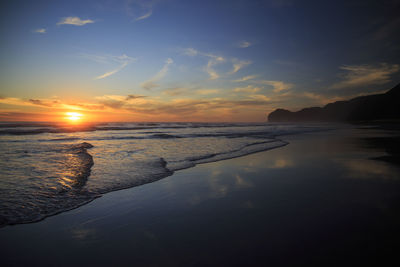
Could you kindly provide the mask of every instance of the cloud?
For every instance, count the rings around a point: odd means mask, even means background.
[[[58,25],[69,25],[82,26],[86,24],[94,23],[94,21],[89,19],[83,20],[78,17],[64,17],[66,18],[62,18],[57,24]]]
[[[273,92],[277,93],[291,89],[294,85],[290,83],[286,83],[282,81],[281,81],[263,80],[258,82],[262,84],[271,85],[273,88]]]
[[[209,75],[209,79],[211,80],[215,80],[219,78],[220,76],[214,68],[214,66],[222,63],[226,61],[225,57],[215,55],[211,53],[207,53],[201,52],[193,48],[188,48],[184,49],[183,54],[189,56],[196,56],[198,55],[209,58],[209,59],[206,66],[204,67],[204,71]]]
[[[127,101],[137,99],[146,97],[147,96],[137,95],[130,95],[126,96],[125,100]]]
[[[46,29],[44,28],[40,28],[33,31],[36,33],[45,34],[46,33]]]
[[[246,109],[258,107],[262,108],[271,104],[268,98],[260,95],[261,96],[255,96],[249,99],[237,100],[213,99],[203,100],[205,99],[176,99],[169,102],[165,102],[155,101],[147,103],[144,105],[134,105],[123,107],[127,110],[136,113],[148,115],[164,115],[184,118],[182,117],[188,116],[188,118],[193,118],[201,114],[212,114],[219,115],[218,111],[237,109]]]
[[[156,1],[152,0],[126,0],[126,10],[129,16],[133,17],[135,21],[138,21],[143,20],[148,18],[153,14],[153,10],[156,3]]]
[[[247,75],[249,76],[245,76],[239,79],[235,80],[232,81],[234,82],[243,82],[254,79],[258,76],[255,75]]]
[[[96,97],[97,101],[98,99],[100,103],[106,107],[108,107],[114,109],[120,109],[124,106],[126,102],[126,98],[125,96],[113,95],[103,95],[105,96]]]
[[[103,95],[95,98],[101,103],[116,110],[122,110],[140,113],[143,114],[174,114],[178,115],[187,114],[189,115],[194,112],[201,111],[208,112],[212,110],[224,108],[243,107],[251,108],[253,106],[262,106],[269,105],[271,100],[267,97],[263,95],[252,95],[247,98],[238,100],[234,99],[225,99],[215,98],[204,100],[206,99],[174,99],[170,101],[165,101],[157,99],[152,99],[142,100],[142,102],[134,103],[129,103],[126,100],[126,96],[112,95]],[[215,93],[219,90],[211,91],[206,93]]]
[[[69,108],[74,109],[84,110],[93,111],[101,111],[105,109],[105,106],[101,104],[83,103],[71,103],[73,104],[68,104]]]
[[[339,89],[355,87],[371,85],[380,85],[385,84],[391,81],[390,75],[399,71],[400,69],[400,65],[393,64],[382,63],[378,65],[346,65],[339,68],[347,73],[341,74],[342,80],[334,84],[329,88],[333,89]]]
[[[31,106],[35,104],[28,101],[28,102],[18,98],[10,97],[1,97],[0,99],[0,103],[8,105],[15,105],[20,106],[29,105]]]
[[[9,105],[22,106],[39,106],[47,108],[51,108],[54,107],[56,108],[63,107],[63,105],[60,101],[52,99],[29,99],[27,100],[18,98],[8,97],[4,97],[0,98],[0,103]]]
[[[256,99],[260,101],[269,102],[272,100],[271,98],[264,95],[258,94],[254,94],[256,95],[250,95],[251,98]]]
[[[234,92],[238,92],[253,93],[259,92],[262,89],[259,87],[255,87],[251,85],[246,86],[248,87],[238,87],[233,89]]]
[[[119,67],[111,71],[105,73],[94,78],[97,80],[98,79],[102,79],[110,76],[118,72],[127,66],[129,64],[126,62],[124,63]]]
[[[209,75],[209,79],[211,80],[215,80],[219,78],[220,77],[219,73],[213,68],[217,65],[226,62],[226,60],[224,57],[220,56],[210,53],[205,53],[197,50],[193,48],[187,48],[183,50],[183,54],[188,56],[192,56],[193,57],[198,55],[209,58],[209,59],[206,66],[204,67],[204,71]],[[251,61],[245,61],[234,58],[232,60],[231,58],[232,66],[232,70],[227,74],[233,74],[237,72],[244,67],[252,63]]]
[[[229,74],[233,74],[237,72],[244,67],[245,67],[252,63],[251,61],[242,61],[237,59],[233,59],[232,61],[233,65],[233,69],[232,70]]]
[[[135,19],[137,21],[145,19],[150,17],[151,16],[153,11],[151,10],[150,9],[147,13]]]
[[[136,58],[132,58],[124,54],[121,56],[102,57],[101,56],[98,58],[101,58],[106,61],[103,62],[108,62],[111,60],[119,63],[120,65],[119,67],[113,70],[107,72],[94,78],[96,80],[105,78],[110,76],[120,71],[124,68],[129,64],[134,61],[136,61]]]
[[[205,66],[205,71],[208,73],[210,81],[211,80],[215,80],[219,78],[220,77],[218,73],[214,70],[213,66],[219,63],[220,62],[214,59],[210,59],[208,62],[206,68]]]
[[[175,88],[170,88],[163,90],[162,94],[164,95],[173,96],[184,95],[191,96],[195,94],[200,95],[209,95],[216,94],[220,92],[220,89],[201,89],[198,87],[185,88],[181,87],[173,87]]]
[[[118,95],[102,95],[104,96],[99,96],[95,98],[100,104],[107,108],[109,108],[117,110],[124,110],[132,105],[139,105],[147,103],[152,101],[150,101],[145,99],[146,97],[147,96],[126,95],[128,96]]]
[[[200,95],[206,95],[219,93],[219,90],[217,89],[199,89],[201,90],[197,90],[196,93]]]
[[[183,54],[189,56],[195,56],[199,54],[199,51],[195,50],[197,49],[191,48],[188,48],[184,49],[184,50]]]
[[[225,62],[225,58],[209,53],[198,53],[202,55],[210,58],[205,68],[204,69],[208,74],[210,76],[209,79],[211,80],[215,80],[219,78],[220,76],[214,69],[213,67],[218,64]]]
[[[141,87],[147,90],[150,90],[154,88],[159,86],[156,82],[162,79],[167,73],[169,69],[169,64],[170,66],[173,62],[174,61],[170,58],[168,58],[165,63],[162,69],[154,76],[150,79],[142,83],[141,82]]]
[[[253,44],[247,41],[243,41],[239,43],[238,46],[240,48],[247,48],[251,46]]]
[[[98,63],[110,63],[111,59],[111,57],[106,55],[96,55],[84,53],[82,53],[78,56],[97,62]]]
[[[175,87],[177,88],[169,88],[163,91],[163,93],[164,95],[173,96],[181,95],[185,93],[186,93],[187,89],[185,88]]]
[[[318,104],[325,105],[329,103],[335,102],[337,101],[344,100],[344,97],[332,96],[326,96],[319,94],[311,92],[304,92],[298,97],[302,96],[305,97],[309,99],[315,100]]]
[[[34,99],[29,99],[28,101],[33,104],[42,106],[51,107],[52,105],[51,103],[47,103],[40,100]]]
[[[239,121],[250,118],[264,119],[266,110],[268,110],[274,102],[267,97],[262,95],[251,95],[238,99],[224,98],[207,98],[197,99],[193,98],[181,99],[170,99],[155,97],[148,97],[136,95],[105,95],[95,97],[93,102],[64,103],[59,100],[49,99],[34,99],[26,100],[6,97],[0,98],[0,103],[9,105],[39,107],[51,111],[41,115],[36,120],[45,118],[49,119],[54,114],[58,116],[62,112],[74,110],[85,111],[96,116],[100,119],[105,119],[111,116],[121,116],[127,118],[136,118],[143,120],[186,121],[202,121],[206,120],[211,121],[221,121],[232,120]],[[10,114],[16,109],[4,106],[6,108],[0,111],[0,116],[5,120],[11,120],[18,115]],[[199,90],[193,92],[208,94],[217,93],[218,89],[204,89],[204,91]],[[29,116],[33,118],[38,112],[32,111]],[[23,118],[19,115],[18,120]]]

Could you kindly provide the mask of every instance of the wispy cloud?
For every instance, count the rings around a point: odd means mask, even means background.
[[[184,48],[183,54],[189,56],[195,56],[199,54],[199,51],[193,48],[186,48],[185,50]]]
[[[183,50],[183,54],[189,56],[193,57],[196,56],[200,56],[207,57],[208,59],[207,65],[204,67],[204,71],[209,74],[209,79],[211,80],[215,80],[219,78],[220,74],[216,71],[214,67],[219,64],[227,62],[232,62],[232,69],[230,72],[226,73],[230,75],[237,72],[244,67],[252,63],[251,61],[245,61],[234,58],[227,60],[225,57],[217,55],[211,53],[207,53],[199,51],[193,48],[187,48]]]
[[[148,18],[152,15],[153,11],[151,10],[150,9],[147,13],[135,19],[137,21],[142,20]]]
[[[260,87],[256,87],[251,85],[249,85],[245,87],[238,87],[233,89],[234,92],[239,92],[252,93],[256,93],[260,91],[261,89]]]
[[[193,96],[194,94],[201,95],[209,95],[216,94],[220,92],[220,89],[199,89],[199,87],[183,88],[185,87],[173,87],[175,88],[170,88],[163,90],[162,94],[164,95],[173,96],[184,95],[189,96]]]
[[[110,63],[111,62],[113,57],[108,55],[96,55],[92,54],[82,53],[83,54],[79,54],[79,56],[96,62],[98,63],[102,63],[102,64],[106,63]]]
[[[273,92],[277,93],[291,89],[294,85],[290,83],[288,83],[281,81],[265,80],[261,80],[263,81],[259,81],[259,83],[269,85],[273,87]]]
[[[237,59],[233,59],[232,61],[233,67],[232,71],[228,74],[233,74],[237,72],[244,67],[245,67],[251,64],[253,62],[249,61],[242,61]]]
[[[247,41],[243,41],[239,43],[238,46],[240,48],[247,48],[251,46],[253,44]]]
[[[261,94],[254,94],[249,96],[252,98],[260,101],[269,102],[273,100],[271,98]]]
[[[162,93],[165,95],[172,96],[176,96],[181,95],[187,92],[187,89],[186,88],[176,87],[175,88],[171,88],[165,89]]]
[[[326,105],[326,104],[345,99],[345,97],[333,96],[326,96],[324,95],[311,92],[303,92],[302,94],[297,97],[301,97],[302,96],[313,100],[317,103],[316,104]]]
[[[133,17],[135,21],[138,21],[143,20],[149,18],[153,14],[153,10],[156,3],[156,1],[152,0],[127,0],[126,3],[126,10],[129,16]]]
[[[247,75],[249,76],[245,76],[239,79],[235,80],[232,81],[234,82],[243,82],[254,79],[258,76],[255,75]]]
[[[199,55],[202,56],[209,58],[209,59],[206,66],[204,67],[204,71],[208,73],[209,77],[210,80],[214,80],[219,78],[220,76],[214,68],[215,65],[225,62],[225,58],[224,57],[215,55],[211,53],[207,53],[201,52],[193,48],[186,48],[183,53],[184,55],[193,56]]]
[[[58,25],[69,25],[82,26],[86,24],[94,23],[94,21],[90,19],[83,20],[78,17],[64,17],[66,18],[62,18],[57,24]]]
[[[94,78],[97,80],[98,79],[102,79],[110,76],[118,72],[124,68],[129,64],[127,63],[123,63],[121,66],[116,69],[113,70],[105,73]]]
[[[208,73],[210,81],[211,80],[215,80],[219,78],[220,76],[214,69],[213,67],[218,64],[223,62],[226,60],[222,57],[211,57],[208,62],[205,68],[205,71]]]
[[[54,99],[26,99],[28,100],[18,98],[8,97],[1,97],[0,99],[0,103],[5,104],[19,106],[39,106],[47,108],[56,107],[61,107],[62,105],[63,104],[59,101]]]
[[[141,82],[141,87],[145,89],[150,90],[154,88],[159,86],[156,82],[163,78],[167,73],[169,69],[169,64],[170,66],[173,62],[174,61],[170,58],[168,58],[165,63],[161,70],[154,76],[150,79],[142,83]]]
[[[139,95],[106,95],[95,97],[94,101],[86,102],[70,103],[52,99],[31,99],[27,100],[16,98],[0,97],[0,103],[4,104],[18,106],[39,107],[53,112],[47,112],[46,118],[50,118],[48,114],[59,114],[63,111],[78,110],[83,112],[87,111],[94,115],[97,111],[101,112],[96,115],[100,119],[109,116],[124,116],[135,117],[141,120],[153,121],[157,120],[182,121],[202,121],[206,120],[211,121],[233,120],[240,121],[250,116],[254,119],[257,115],[257,120],[261,120],[265,119],[265,113],[268,108],[273,109],[270,105],[274,102],[267,96],[253,94],[255,95],[244,96],[239,99],[225,98],[204,98],[198,99],[194,98],[170,99],[155,97],[147,97]],[[11,120],[17,118],[22,118],[20,114],[11,114],[13,109],[0,110],[0,117],[6,120]],[[217,93],[218,89],[206,89],[194,91],[196,95]],[[38,114],[36,111],[29,115],[31,117]]]
[[[28,101],[33,104],[41,106],[49,107],[53,106],[54,103],[45,102],[41,100],[37,99],[29,99]]]
[[[121,64],[120,65],[118,68],[114,69],[96,77],[95,76],[95,80],[102,79],[110,76],[120,71],[126,67],[127,65],[136,60],[136,58],[132,58],[124,54],[121,56],[116,56],[108,57],[115,61]],[[99,57],[105,59],[107,58],[105,57]]]
[[[333,89],[339,89],[355,87],[371,85],[383,84],[387,83],[391,81],[390,75],[395,73],[400,70],[400,65],[394,64],[382,63],[378,65],[346,65],[339,68],[345,71],[345,73],[341,74],[342,80],[334,84],[329,88]]]
[[[208,79],[213,80],[218,79],[220,76],[214,68],[215,65],[225,62],[226,60],[224,57],[215,55],[210,53],[206,53],[198,52],[197,50],[197,54],[199,54],[205,56],[209,58],[208,62],[205,68],[205,71],[209,74],[210,78]]]
[[[197,90],[196,93],[200,95],[204,95],[215,94],[219,93],[219,90],[217,89],[199,89],[201,90]]]
[[[116,95],[102,95],[104,96],[99,96],[95,98],[103,105],[108,108],[117,109],[122,109],[127,102],[128,101],[126,96]]]
[[[130,95],[126,96],[125,100],[127,101],[137,99],[144,98],[147,96],[137,95]]]
[[[47,32],[45,28],[40,28],[33,31],[36,33],[45,34]]]

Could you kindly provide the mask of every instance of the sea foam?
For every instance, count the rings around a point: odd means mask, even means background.
[[[199,164],[237,157],[286,145],[288,143],[278,138],[284,135],[326,129],[319,126],[290,125],[286,124],[242,124],[172,123],[115,123],[84,126],[75,129],[49,124],[0,124],[0,142],[2,149],[0,156],[0,225],[34,222],[44,218],[82,205],[108,192],[136,186],[155,181],[170,175],[175,171],[191,167]]]

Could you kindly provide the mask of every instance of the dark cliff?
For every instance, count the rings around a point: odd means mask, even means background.
[[[358,97],[345,101],[339,101],[328,104],[323,107],[316,107],[306,108],[296,112],[292,112],[284,109],[278,109],[272,112],[268,116],[268,121],[273,122],[289,122],[312,121],[363,121],[389,119],[400,119],[400,84],[383,94],[378,94]]]

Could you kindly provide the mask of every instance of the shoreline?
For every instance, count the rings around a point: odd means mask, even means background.
[[[196,165],[192,168],[181,170],[168,177],[141,186],[110,192],[85,205],[35,223],[13,225],[0,229],[0,250],[5,263],[9,265],[34,264],[51,265],[56,261],[62,265],[102,265],[135,263],[139,265],[209,265],[213,263],[222,264],[228,260],[232,264],[259,264],[265,254],[272,264],[292,265],[295,261],[313,264],[331,265],[323,261],[333,248],[345,254],[349,265],[362,255],[370,260],[366,252],[361,253],[356,245],[350,246],[357,251],[354,257],[339,249],[337,234],[352,244],[363,244],[365,238],[346,228],[360,227],[382,243],[374,223],[383,226],[375,218],[381,218],[383,224],[394,237],[389,238],[384,231],[385,241],[391,244],[400,234],[392,232],[399,216],[389,212],[392,223],[379,210],[375,210],[375,203],[386,202],[386,212],[397,210],[400,185],[397,181],[399,166],[371,159],[375,156],[385,155],[385,148],[368,147],[355,140],[363,137],[392,134],[378,130],[343,129],[334,131],[285,136],[289,145],[232,159]],[[383,255],[382,244],[374,243],[372,247],[377,247],[377,256]],[[109,260],[97,252],[107,250],[112,256]],[[280,259],[281,255],[294,255],[292,261]],[[298,252],[302,241],[305,249],[303,257]],[[40,245],[31,251],[27,248],[40,241]],[[327,234],[329,243],[318,241]],[[58,262],[67,255],[72,255],[66,261]],[[322,242],[318,252],[315,242]],[[341,236],[344,230],[349,237]],[[308,237],[306,242],[303,230]]]
[[[234,155],[234,153],[240,151],[235,151],[228,153],[233,155],[227,157],[219,159],[201,159],[197,161],[193,161],[193,165],[190,165],[173,170],[170,170],[167,164],[165,167],[167,171],[164,176],[158,177],[153,180],[148,181],[144,183],[137,185],[122,187],[100,194],[89,200],[81,203],[77,205],[64,210],[58,211],[54,213],[48,214],[41,218],[30,221],[0,225],[0,229],[6,227],[19,225],[26,224],[31,224],[40,222],[50,217],[56,216],[63,213],[79,208],[95,200],[104,196],[104,195],[122,190],[127,190],[132,188],[141,186],[159,181],[159,180],[167,178],[173,175],[177,172],[193,168],[199,165],[217,162],[227,160],[243,157],[253,154],[259,153],[283,147],[290,143],[278,138],[274,137],[274,140],[270,143],[277,142],[281,142],[282,144],[271,147],[261,149],[257,151],[252,152],[242,155]],[[87,155],[89,155],[92,159],[92,155],[86,151]],[[314,132],[327,131],[327,130],[312,131]],[[295,133],[288,135],[297,135]],[[301,134],[308,133],[306,132],[300,133]],[[90,179],[90,175],[86,178]],[[86,143],[91,146],[93,146],[89,143]],[[91,169],[90,167],[89,172],[90,174]],[[165,159],[161,158],[163,161]]]

